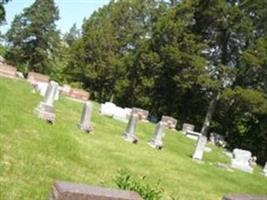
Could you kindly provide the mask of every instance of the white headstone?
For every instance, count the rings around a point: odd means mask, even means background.
[[[264,176],[266,176],[267,178],[267,163],[266,161],[263,171]]]
[[[250,151],[239,149],[234,149],[233,154],[233,158],[231,160],[231,167],[237,169],[238,169],[245,172],[251,173],[253,172],[253,168],[250,166],[249,162],[251,158],[252,155]]]
[[[84,131],[89,133],[90,132],[92,131],[91,119],[92,115],[93,107],[92,103],[89,101],[88,101],[84,103],[84,105],[80,121],[80,126],[79,124],[80,129]]]
[[[112,117],[115,111],[116,107],[116,106],[115,104],[110,102],[106,102],[105,104],[101,104],[101,112],[100,110],[101,115],[103,115]]]
[[[197,143],[195,151],[193,157],[193,159],[198,160],[202,160],[203,154],[205,150],[205,148],[207,141],[207,137],[202,135],[201,135],[198,140]]]
[[[136,128],[139,116],[137,115],[139,114],[133,113],[130,117],[127,127],[127,128],[124,134],[123,133],[123,138],[127,141],[132,142],[130,143],[135,143],[135,145],[138,141],[138,139],[135,133],[136,132]]]
[[[163,145],[164,129],[165,125],[164,122],[161,121],[157,124],[154,135],[150,142],[148,144],[152,147],[158,149],[162,149]]]
[[[126,110],[122,108],[117,106],[114,111],[113,116],[113,118],[120,121],[125,122],[127,123],[128,121],[127,110]]]

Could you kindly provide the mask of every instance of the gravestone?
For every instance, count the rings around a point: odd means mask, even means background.
[[[174,118],[169,116],[165,116],[163,115],[161,119],[161,121],[165,123],[166,128],[172,129],[176,129],[175,128],[177,124],[177,120]]]
[[[104,188],[102,187],[90,186],[82,184],[78,184],[63,182],[56,182],[53,187],[53,191],[50,200],[142,200],[142,199],[138,194],[134,192],[121,190]]]
[[[186,137],[190,138],[191,139],[198,140],[201,135],[201,133],[193,131],[188,130],[186,133]]]
[[[81,101],[86,101],[88,100],[90,95],[89,94],[87,91],[80,89],[76,89],[72,88],[69,93],[68,96],[74,99]]]
[[[184,122],[182,129],[182,133],[186,134],[187,131],[194,131],[195,126],[191,124],[185,123]]]
[[[138,114],[140,122],[141,121],[147,122],[148,117],[149,113],[149,112],[143,109],[139,108],[137,108],[133,107],[132,109],[132,113]]]
[[[93,106],[91,102],[88,101],[84,103],[84,105],[80,121],[79,128],[83,131],[87,132],[88,133],[92,131],[93,129],[91,124],[91,120],[93,108]]]
[[[227,195],[222,198],[222,200],[267,200],[267,196],[258,196],[254,195],[242,194],[234,194],[232,195]]]
[[[115,110],[114,108],[113,119],[127,123],[129,118],[128,111],[127,109],[122,108],[118,106],[116,106]]]
[[[49,122],[54,123],[56,118],[54,110],[54,105],[55,96],[57,92],[59,86],[57,82],[51,81],[49,84],[44,97],[43,101],[41,102],[40,103],[35,110],[37,114],[38,117]]]
[[[267,163],[266,161],[263,171],[263,175],[267,177]]]
[[[239,169],[240,170],[246,172],[251,173],[253,172],[253,168],[250,166],[249,162],[251,158],[251,154],[252,155],[250,151],[248,151],[240,149],[234,149],[233,154],[233,158],[231,160],[231,168]]]
[[[201,135],[198,140],[197,143],[193,157],[193,159],[198,160],[202,160],[203,154],[205,150],[205,148],[207,141],[207,137],[202,135]]]
[[[125,132],[123,135],[123,137],[125,140],[135,144],[138,142],[138,139],[135,133],[136,132],[136,128],[139,117],[138,114],[134,113],[132,113],[129,120],[126,131]]]
[[[34,72],[29,72],[27,77],[27,81],[34,87],[35,91],[39,92],[42,96],[45,96],[45,94],[49,84],[49,80],[50,78],[49,76]]]
[[[162,149],[163,145],[164,129],[165,125],[164,122],[161,121],[157,124],[154,135],[150,142],[148,144],[152,147],[156,149]]]
[[[116,105],[114,103],[110,102],[105,102],[107,103],[101,104],[100,113],[102,115],[103,115],[107,116],[112,117],[116,109]]]
[[[8,64],[0,64],[0,76],[6,77],[9,78],[16,79],[17,75],[17,69],[15,67],[7,65]]]

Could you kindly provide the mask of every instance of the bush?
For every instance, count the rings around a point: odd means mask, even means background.
[[[145,200],[160,200],[161,198],[162,188],[160,188],[160,184],[159,182],[156,186],[152,186],[146,182],[146,176],[138,177],[133,178],[127,170],[119,170],[118,174],[115,178],[115,182],[119,189],[128,190],[136,192]]]

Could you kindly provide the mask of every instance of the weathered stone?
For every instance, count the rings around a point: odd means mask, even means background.
[[[191,139],[198,140],[201,135],[201,133],[193,131],[188,130],[186,133],[186,137],[190,138]]]
[[[69,93],[69,95],[68,93],[69,97],[79,100],[83,101],[87,101],[88,100],[90,95],[87,91],[80,89],[76,89],[72,88]]]
[[[228,195],[223,197],[222,200],[267,200],[267,196],[259,196],[244,194],[237,194],[233,195]]]
[[[165,123],[166,128],[172,129],[176,129],[175,128],[177,124],[177,120],[174,118],[169,116],[165,116],[163,115],[161,119],[161,121]]]
[[[138,114],[134,113],[132,113],[129,120],[126,131],[125,132],[123,135],[123,137],[125,140],[135,144],[138,142],[138,139],[135,133],[136,132],[136,128],[139,117]]]
[[[266,161],[263,171],[263,175],[267,177],[267,163]]]
[[[154,135],[150,142],[148,144],[152,147],[158,149],[162,149],[163,145],[164,130],[165,124],[165,123],[161,121],[157,124]]]
[[[149,113],[149,112],[145,110],[140,108],[134,108],[136,107],[132,108],[132,113],[138,114],[139,120],[143,121],[147,121]]]
[[[198,160],[202,160],[203,155],[205,148],[205,146],[207,142],[207,137],[202,135],[201,135],[198,140],[197,143],[195,151],[193,157],[193,159]]]
[[[191,124],[185,123],[184,122],[182,129],[182,131],[185,135],[187,131],[194,131],[195,126]]]
[[[57,92],[58,88],[58,83],[51,81],[49,84],[43,100],[38,106],[35,110],[37,114],[38,117],[49,122],[54,123],[55,121],[56,115],[55,117],[54,107],[53,103],[54,103],[55,96]]]
[[[234,149],[233,154],[233,158],[231,160],[231,167],[237,169],[238,169],[245,172],[251,173],[253,172],[253,168],[250,166],[249,162],[251,158],[251,154],[252,155],[250,151],[248,151],[240,149]]]
[[[102,115],[103,115],[107,116],[112,117],[116,109],[116,105],[114,103],[110,102],[105,102],[107,103],[101,104],[100,113]]]
[[[81,117],[79,126],[81,130],[82,130],[88,133],[92,131],[93,129],[92,125],[91,124],[91,120],[93,108],[93,106],[91,102],[88,101],[84,103],[84,105]]]
[[[34,72],[29,72],[27,77],[27,81],[34,85],[38,83],[39,82],[48,83],[50,78],[49,76]]]
[[[0,64],[0,76],[1,76],[14,79],[17,77],[17,69],[15,67],[7,65],[8,64]]]
[[[100,187],[84,185],[85,184],[76,184],[64,182],[56,182],[53,187],[53,191],[50,200],[142,200],[142,199],[137,193],[133,192],[114,189],[109,189]]]

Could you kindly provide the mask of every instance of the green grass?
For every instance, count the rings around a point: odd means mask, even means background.
[[[195,142],[174,131],[167,131],[164,141],[165,147],[161,152],[148,147],[147,142],[152,135],[155,126],[148,123],[138,123],[137,133],[140,140],[139,144],[133,145],[124,141],[120,136],[126,128],[126,124],[99,115],[99,105],[94,103],[94,114],[92,119],[95,129],[92,135],[83,134],[77,127],[82,109],[82,104],[62,98],[55,104],[57,118],[55,125],[51,125],[37,118],[33,111],[42,98],[38,95],[32,93],[30,85],[23,81],[0,78],[0,200],[27,200],[31,199],[42,200],[48,200],[54,180],[62,180],[116,188],[114,178],[117,174],[119,169],[127,169],[135,176],[146,176],[151,185],[161,182],[161,187],[164,188],[163,199],[167,199],[172,196],[180,200],[190,199],[205,200],[219,200],[225,193],[240,193],[267,194],[267,178],[261,176],[258,168],[254,174],[249,174],[238,171],[227,171],[213,165],[217,162],[226,163],[230,161],[222,154],[220,149],[212,146],[213,152],[204,154],[205,163],[197,163],[191,159]]]

